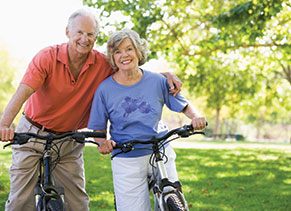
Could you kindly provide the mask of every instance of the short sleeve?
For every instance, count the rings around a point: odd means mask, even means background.
[[[47,76],[50,69],[50,63],[52,60],[48,49],[44,49],[34,56],[34,57],[28,66],[28,67],[21,81],[22,84],[25,84],[29,86],[34,89],[34,91],[38,90],[41,87],[45,80]]]
[[[107,128],[108,117],[108,113],[106,107],[104,97],[102,93],[102,88],[101,84],[96,91],[94,96],[90,114],[88,125],[88,129],[97,130],[106,130]]]
[[[170,94],[168,90],[169,90],[169,86],[165,78],[163,82],[164,83],[163,87],[164,91],[163,90],[164,95],[165,103],[167,107],[171,110],[179,113],[183,111],[183,110],[189,103],[186,99],[182,94],[181,92],[179,93],[175,96],[172,95],[174,94]]]

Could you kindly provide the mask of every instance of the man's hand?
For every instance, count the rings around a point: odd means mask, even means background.
[[[108,154],[112,152],[113,151],[113,147],[114,147],[116,143],[112,140],[105,140],[105,139],[102,141],[96,141],[100,144],[99,145],[98,149],[100,153],[106,155],[104,154]]]
[[[170,86],[169,93],[173,94],[173,96],[175,96],[181,91],[182,83],[180,79],[174,74],[170,72],[166,72],[162,73],[167,79],[169,86]]]
[[[13,140],[14,134],[14,130],[8,127],[2,126],[0,126],[0,141],[5,141],[3,142],[11,141]]]

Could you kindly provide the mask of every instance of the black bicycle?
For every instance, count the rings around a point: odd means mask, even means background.
[[[29,142],[33,142],[45,145],[40,161],[39,178],[34,192],[36,203],[36,211],[65,211],[64,192],[64,188],[55,185],[55,182],[52,176],[52,172],[60,160],[60,155],[59,153],[63,142],[70,141],[63,138],[71,136],[70,137],[79,143],[92,143],[98,145],[98,143],[90,140],[86,140],[86,138],[105,138],[106,134],[102,132],[69,132],[59,135],[55,135],[49,134],[44,136],[32,133],[15,133],[14,138],[14,142],[6,144],[3,148],[13,144],[17,144],[21,145]],[[54,161],[52,158],[52,154],[53,150],[57,154],[57,158]],[[44,140],[46,141],[42,142],[32,139],[33,138]]]
[[[152,154],[149,162],[153,169],[151,178],[149,178],[149,188],[152,192],[154,197],[155,207],[155,211],[188,211],[189,209],[185,198],[182,192],[182,185],[180,181],[173,182],[169,181],[167,172],[164,164],[167,162],[167,158],[165,154],[165,145],[170,142],[181,137],[184,138],[197,134],[205,135],[204,131],[197,131],[193,132],[193,128],[192,125],[185,125],[182,127],[171,130],[163,136],[158,138],[155,137],[148,141],[141,141],[135,140],[124,143],[117,143],[115,149],[120,149],[120,152],[118,152],[111,157],[112,159],[119,154],[128,152],[133,150],[136,144],[150,144],[151,148],[148,149],[152,151]],[[173,136],[176,136],[171,139],[168,139]]]

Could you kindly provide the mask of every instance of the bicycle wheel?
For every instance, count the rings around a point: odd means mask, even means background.
[[[49,200],[47,204],[47,209],[45,210],[50,211],[63,211],[63,207],[60,203],[60,201],[56,200]]]
[[[170,194],[167,199],[166,205],[167,203],[168,209],[170,211],[186,211],[186,209],[183,204],[180,198],[175,194]]]

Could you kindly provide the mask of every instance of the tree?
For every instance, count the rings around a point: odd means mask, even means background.
[[[2,113],[11,96],[14,91],[13,81],[16,73],[16,69],[15,66],[11,64],[12,60],[7,50],[2,46],[1,45],[0,52],[0,79],[1,77],[0,84],[0,114]]]
[[[165,0],[161,1],[145,0],[136,1],[124,0],[112,1],[102,0],[96,1],[84,0],[84,4],[100,9],[101,13],[102,32],[97,43],[105,43],[109,33],[125,26],[132,28],[151,43],[152,58],[164,55],[168,61],[172,63],[182,78],[187,79],[188,90],[198,96],[207,95],[208,106],[216,110],[216,124],[214,133],[218,130],[220,109],[224,106],[238,107],[245,99],[250,100],[254,98],[260,84],[265,82],[261,77],[261,73],[256,71],[251,65],[244,65],[242,69],[240,60],[250,59],[250,54],[256,57],[255,52],[268,51],[273,51],[275,55],[282,55],[281,59],[276,58],[262,59],[263,63],[268,64],[275,61],[281,65],[279,77],[288,79],[290,75],[290,48],[291,44],[290,29],[290,15],[291,9],[290,2],[286,0],[259,0],[248,1],[242,0],[230,1],[180,0]],[[119,20],[111,22],[109,17],[118,11]],[[240,54],[239,60],[232,57]],[[119,18],[123,16],[125,19]]]

